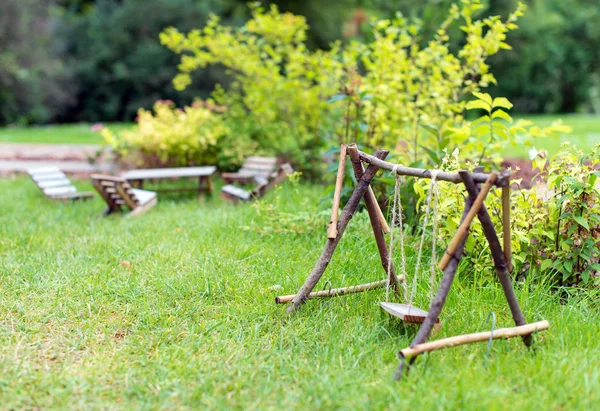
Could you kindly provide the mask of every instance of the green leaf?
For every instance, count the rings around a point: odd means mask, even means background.
[[[594,263],[589,266],[588,265],[588,270],[600,271],[600,263]]]
[[[438,154],[434,151],[424,146],[421,146],[427,153],[434,163],[441,163],[441,160]]]
[[[333,96],[325,103],[330,104],[334,102],[346,99],[348,96],[345,94],[337,94]]]
[[[543,260],[541,265],[540,270],[543,271],[547,270],[552,264],[552,260],[550,259],[546,259],[544,260]]]
[[[512,119],[504,110],[498,109],[499,110],[495,110],[492,114],[492,118],[499,118],[505,120],[510,123],[512,123],[513,120]]]
[[[491,96],[487,93],[473,92],[473,95],[479,99],[487,103],[491,106],[492,104],[492,100]]]
[[[507,99],[503,97],[499,97],[494,99],[492,103],[491,103],[493,108],[501,107],[510,110],[513,106],[513,104]]]
[[[569,228],[567,235],[570,237],[577,229],[579,227],[576,225],[571,225]]]
[[[589,271],[585,270],[581,275],[581,279],[582,277],[583,282],[587,284],[590,278],[590,274]]]
[[[580,216],[573,216],[573,219],[580,225],[588,230],[589,230],[589,226],[588,222],[584,217]]]
[[[430,126],[423,125],[419,126],[424,130],[428,132],[431,136],[436,137],[438,137],[438,129],[435,128]]]
[[[491,106],[485,102],[481,100],[474,100],[467,103],[466,108],[468,110],[478,109],[482,109],[489,113],[491,109]]]
[[[572,273],[573,271],[573,261],[568,259],[565,259],[563,263],[564,268],[566,269],[568,273]]]

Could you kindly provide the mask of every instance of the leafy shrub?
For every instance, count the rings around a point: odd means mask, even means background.
[[[191,83],[190,73],[210,65],[221,64],[227,68],[235,80],[228,91],[217,89],[214,97],[217,102],[228,106],[227,123],[244,124],[247,133],[265,149],[277,151],[309,168],[322,150],[333,142],[331,131],[341,118],[355,115],[358,131],[351,136],[370,148],[391,147],[414,163],[430,150],[439,151],[449,147],[450,141],[445,135],[449,129],[462,126],[464,122],[465,97],[495,82],[486,60],[500,50],[510,48],[505,41],[508,32],[517,28],[515,22],[522,13],[521,5],[503,21],[498,16],[481,19],[474,19],[475,13],[483,7],[480,0],[464,0],[459,7],[453,4],[447,18],[426,45],[421,47],[421,29],[418,22],[399,17],[392,20],[381,20],[373,23],[373,41],[366,44],[353,42],[345,46],[334,42],[329,51],[309,51],[305,44],[307,25],[303,17],[281,12],[274,6],[268,11],[256,6],[252,10],[252,19],[239,29],[223,26],[214,15],[205,28],[184,34],[171,27],[160,34],[161,42],[175,52],[182,54],[179,66],[180,74],[174,78],[175,87],[182,90]],[[454,24],[460,24],[465,34],[464,45],[456,54],[450,51],[447,29]],[[334,95],[351,97],[336,104],[325,104]],[[405,149],[410,142],[410,150]]]
[[[160,41],[175,52],[183,54],[179,68],[181,72],[174,80],[175,87],[181,90],[191,84],[190,73],[200,68],[217,64],[223,65],[235,79],[228,91],[218,88],[213,95],[216,101],[231,108],[226,114],[226,121],[260,144],[260,148],[280,153],[299,164],[317,163],[320,149],[324,146],[324,134],[320,129],[327,128],[331,119],[325,101],[337,91],[342,73],[342,64],[338,56],[340,47],[335,45],[331,51],[309,51],[305,44],[307,26],[304,17],[279,12],[274,5],[267,13],[261,7],[253,6],[251,19],[242,28],[236,29],[222,25],[217,17],[213,16],[204,29],[192,31],[185,36],[173,27],[161,32]]]
[[[598,203],[600,191],[596,184],[599,173],[596,169],[600,161],[600,147],[596,147],[589,156],[569,145],[567,145],[547,163],[545,151],[532,150],[534,166],[545,170],[547,185],[542,184],[530,189],[512,188],[511,193],[511,219],[513,262],[517,273],[527,270],[533,275],[535,280],[547,282],[554,285],[595,284],[600,283],[598,276],[600,269],[600,207]],[[464,204],[463,189],[460,185],[440,184],[439,214],[444,216],[438,228],[439,239],[446,244],[450,241],[459,225]],[[493,268],[486,241],[479,223],[475,221],[471,226],[471,233],[465,247],[467,264],[476,272],[492,274]],[[500,193],[493,190],[485,201],[500,238],[502,236],[501,203]],[[464,168],[456,152],[443,158],[442,170],[457,171]],[[428,187],[426,183],[418,185],[421,199],[425,198]],[[512,182],[518,185],[522,182],[517,179]]]
[[[497,16],[474,20],[475,13],[483,7],[479,0],[462,1],[462,6],[452,5],[448,16],[428,42],[421,39],[421,27],[417,21],[411,21],[400,16],[393,20],[383,20],[375,22],[373,27],[374,41],[367,44],[353,42],[345,52],[348,63],[358,59],[365,68],[361,89],[371,95],[373,99],[363,104],[364,121],[374,128],[366,144],[371,147],[397,147],[404,155],[404,160],[417,164],[423,157],[427,158],[427,150],[454,150],[453,141],[446,136],[447,131],[464,123],[465,98],[497,81],[489,69],[487,59],[502,49],[511,49],[505,41],[508,32],[517,28],[515,22],[524,11],[521,5],[503,21]],[[458,22],[465,35],[463,47],[454,53],[450,50],[448,28]],[[405,142],[400,147],[396,146],[399,141]]]
[[[540,270],[551,269],[555,274],[555,281],[562,284],[582,282],[587,285],[600,270],[598,262],[600,255],[600,189],[596,183],[599,176],[598,166],[600,162],[600,147],[596,146],[590,154],[585,154],[567,143],[561,152],[551,159],[547,168],[547,184],[553,195],[549,209],[549,226],[538,239],[538,246],[532,250],[539,251],[537,263],[541,260]]]
[[[477,110],[485,114],[472,122],[465,122],[461,128],[451,128],[447,134],[460,149],[462,158],[470,160],[474,164],[486,166],[498,166],[503,159],[501,155],[509,147],[520,145],[531,147],[545,138],[556,137],[562,133],[571,133],[571,128],[562,124],[560,120],[554,121],[549,127],[541,128],[535,125],[532,121],[520,120],[513,124],[513,118],[507,113],[513,106],[509,100],[503,97],[492,98],[488,93],[473,93],[475,98],[466,104],[466,110]]]
[[[176,107],[172,101],[159,101],[154,104],[153,112],[142,109],[138,110],[137,126],[132,130],[124,130],[117,134],[106,128],[102,130],[102,134],[106,141],[116,153],[123,157],[130,155],[141,155],[141,159],[145,164],[162,165],[190,165],[213,164],[218,163],[219,155],[229,130],[223,122],[220,112],[226,111],[224,107],[217,106],[210,102],[206,103],[199,101],[182,109]]]

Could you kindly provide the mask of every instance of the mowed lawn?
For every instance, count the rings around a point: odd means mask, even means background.
[[[545,149],[552,155],[556,154],[560,149],[562,142],[569,141],[584,151],[589,151],[595,144],[600,143],[600,116],[577,114],[547,115],[521,115],[515,114],[515,119],[521,118],[533,121],[537,126],[544,127],[551,125],[553,121],[560,120],[572,128],[572,133],[536,141],[534,144],[537,149]],[[91,131],[91,124],[81,123],[79,124],[68,124],[32,127],[10,127],[0,128],[0,143],[54,143],[77,144],[101,144],[103,140],[99,132]],[[518,146],[507,149],[505,153],[506,157],[521,158],[527,158],[530,147]],[[133,123],[107,123],[106,126],[117,132],[121,130],[133,127]]]
[[[572,133],[561,135],[554,138],[548,138],[536,141],[534,144],[537,150],[544,149],[551,155],[558,153],[562,143],[568,141],[585,152],[589,152],[596,144],[600,143],[600,116],[596,116],[583,114],[562,114],[558,115],[527,115],[525,116],[515,115],[515,118],[520,118],[532,121],[536,125],[540,127],[548,127],[555,121],[560,120],[564,124],[572,128]],[[527,157],[528,148],[523,147],[519,147],[506,153],[518,157]]]
[[[268,204],[277,204],[281,213],[276,220],[246,204],[235,208],[215,198],[200,204],[193,197],[176,199],[160,196],[158,206],[139,218],[101,217],[103,205],[100,200],[64,205],[45,200],[29,180],[22,178],[0,180],[0,357],[0,409],[61,408],[89,409],[111,408],[312,409],[329,408],[402,409],[592,409],[600,403],[600,324],[597,294],[577,295],[563,302],[545,286],[525,283],[515,289],[528,321],[548,319],[552,328],[536,336],[536,350],[526,350],[519,339],[494,342],[487,360],[485,343],[439,351],[419,359],[407,379],[399,383],[392,380],[398,350],[408,345],[416,329],[406,328],[385,316],[377,306],[386,293],[383,289],[329,300],[311,301],[291,319],[274,302],[275,295],[294,293],[311,270],[325,243],[327,217],[300,222],[308,215],[314,217],[324,189],[312,185],[287,186],[265,198]],[[463,266],[442,315],[443,326],[436,338],[490,329],[485,320],[490,312],[496,312],[498,327],[513,325],[498,283]],[[379,280],[384,277],[366,215],[360,213],[352,221],[319,289]],[[289,216],[298,216],[302,233],[278,233],[286,221],[299,223]],[[428,279],[423,275],[417,305],[426,306]],[[79,182],[80,189],[90,189],[88,182]]]
[[[103,144],[103,139],[99,132],[92,130],[92,124],[84,123],[79,123],[75,124],[62,124],[42,126],[22,127],[0,127],[0,143],[33,143],[56,144]],[[116,131],[133,127],[133,123],[109,123],[104,125]]]

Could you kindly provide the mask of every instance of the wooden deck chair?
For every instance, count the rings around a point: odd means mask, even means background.
[[[266,177],[260,176],[253,177],[253,182],[257,185],[251,190],[247,190],[243,188],[230,184],[223,186],[220,197],[235,204],[241,201],[246,201],[263,197],[270,189],[279,184],[289,175],[293,173],[292,167],[287,163],[280,166],[278,170],[271,173]]]
[[[140,215],[157,204],[157,197],[156,192],[132,188],[128,182],[123,178],[112,176],[96,174],[91,175],[92,182],[95,188],[107,204],[107,208],[103,211],[105,216],[115,212],[122,211],[122,208],[127,208],[131,210],[128,216],[133,216]]]
[[[44,167],[27,169],[27,173],[44,194],[47,197],[54,200],[66,201],[70,200],[89,199],[93,197],[93,193],[89,192],[78,192],[66,175],[57,167],[50,166],[52,167]]]
[[[234,173],[222,173],[221,177],[226,184],[253,184],[255,177],[260,177],[268,179],[271,174],[277,170],[278,162],[276,158],[272,157],[250,156],[245,161],[240,169]]]

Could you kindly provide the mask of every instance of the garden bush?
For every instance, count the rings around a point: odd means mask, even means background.
[[[146,165],[163,166],[180,166],[218,164],[223,152],[228,155],[233,148],[226,148],[228,144],[227,137],[230,133],[229,128],[223,123],[222,114],[227,108],[208,102],[197,101],[193,105],[178,109],[173,102],[168,100],[162,100],[155,103],[153,111],[142,109],[138,110],[137,125],[131,130],[124,130],[115,135],[109,128],[102,129],[102,134],[105,140],[122,159],[129,161],[136,161]]]
[[[521,179],[512,180],[516,186],[511,191],[511,219],[513,262],[516,275],[531,276],[534,282],[560,286],[600,286],[600,207],[598,203],[600,188],[595,184],[600,174],[597,170],[600,159],[600,147],[596,147],[590,154],[585,155],[567,142],[560,153],[548,160],[545,152],[531,149],[533,167],[543,171],[544,180],[540,180],[534,188],[520,189]],[[460,223],[464,196],[461,185],[440,184],[439,212],[446,217],[440,220],[438,230],[440,240],[444,243],[450,242]],[[466,257],[464,262],[476,272],[493,275],[487,243],[480,226],[476,221],[471,227],[471,233],[465,247]],[[486,202],[491,217],[500,236],[502,232],[500,193],[492,191]],[[443,158],[442,170],[455,171],[466,168],[456,152]],[[425,197],[429,186],[425,182],[417,186],[422,201]]]
[[[505,40],[508,32],[517,28],[515,22],[522,13],[521,5],[503,21],[498,16],[475,20],[474,16],[482,7],[480,0],[471,0],[451,7],[448,17],[425,46],[420,47],[421,27],[417,22],[399,16],[395,19],[372,22],[373,41],[366,44],[352,42],[345,46],[335,42],[328,51],[309,51],[305,44],[307,26],[303,17],[281,12],[274,6],[268,11],[256,6],[252,10],[252,19],[239,29],[223,26],[215,15],[204,29],[192,31],[186,35],[171,27],[161,34],[161,42],[174,51],[181,54],[180,73],[173,81],[180,90],[191,84],[190,74],[198,69],[217,64],[225,65],[235,80],[228,91],[218,89],[214,99],[232,109],[226,115],[228,121],[250,124],[252,137],[263,147],[278,151],[303,165],[320,156],[320,151],[335,142],[334,124],[347,129],[347,123],[340,120],[354,115],[356,126],[352,138],[368,147],[398,147],[397,153],[414,163],[430,150],[444,149],[450,142],[444,135],[448,129],[464,125],[465,98],[496,81],[485,60],[502,49],[510,49]],[[464,33],[464,45],[456,54],[450,51],[447,28],[459,23]],[[326,104],[332,96],[339,96],[337,104]],[[402,150],[409,142],[410,149]],[[397,146],[399,140],[407,144]]]

